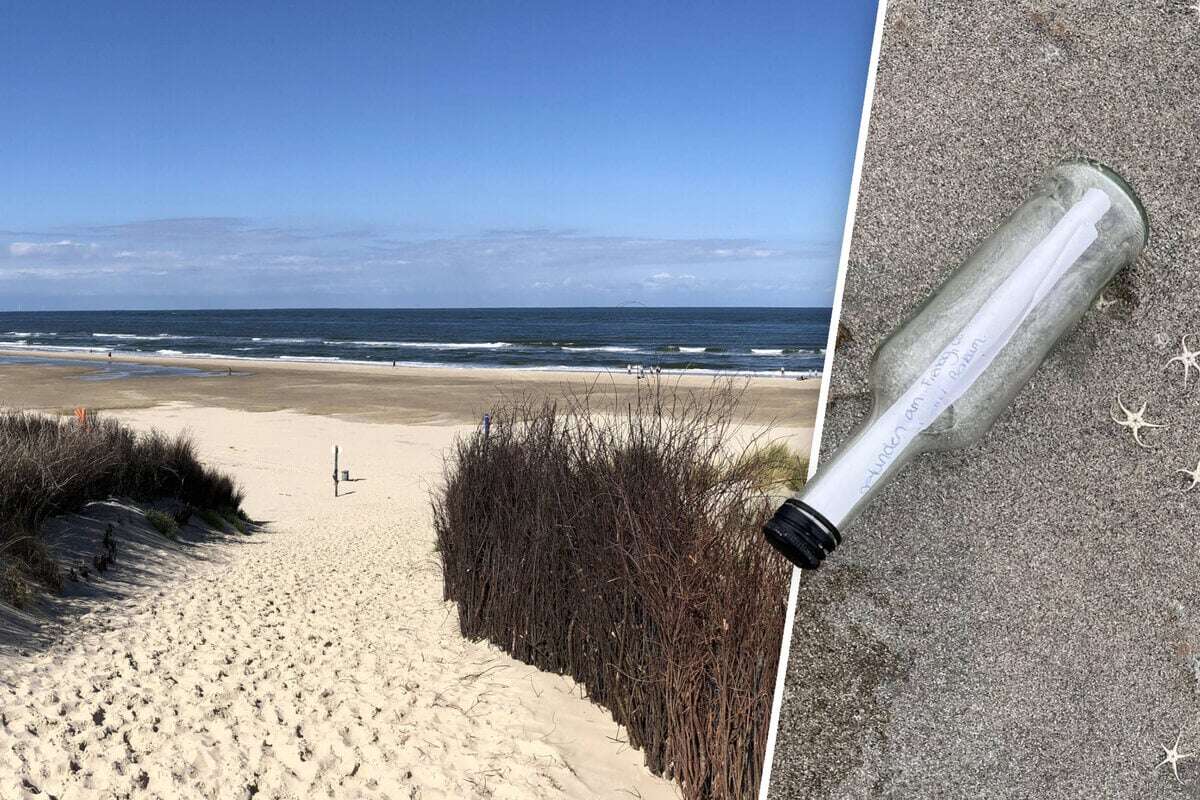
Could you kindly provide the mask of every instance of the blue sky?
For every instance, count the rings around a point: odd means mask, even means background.
[[[172,3],[60,4],[5,4],[0,58],[0,308],[607,305],[636,299],[651,305],[827,305],[831,297],[874,21],[875,2],[687,3]]]

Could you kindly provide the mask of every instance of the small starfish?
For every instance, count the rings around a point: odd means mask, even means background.
[[[1181,490],[1181,492],[1187,492],[1196,487],[1200,482],[1200,461],[1198,461],[1195,470],[1180,469],[1175,471],[1191,477],[1191,482],[1189,486]]]
[[[1117,300],[1113,299],[1109,299],[1102,293],[1097,300],[1095,304],[1098,311],[1103,312],[1111,306],[1116,304]]]
[[[1178,361],[1183,365],[1184,371],[1184,387],[1186,390],[1191,369],[1195,368],[1200,375],[1200,361],[1197,360],[1200,355],[1200,350],[1194,351],[1189,351],[1186,341],[1190,334],[1183,336],[1181,342],[1183,353],[1170,359],[1164,368],[1164,370],[1169,368],[1172,364]]]
[[[1164,765],[1169,764],[1178,782],[1182,785],[1183,783],[1178,774],[1178,762],[1186,758],[1195,757],[1195,754],[1181,754],[1179,751],[1179,744],[1182,732],[1180,732],[1173,747],[1168,749],[1167,747],[1160,745],[1165,754],[1165,758],[1154,767],[1157,769]]]
[[[1119,394],[1116,399],[1121,410],[1126,416],[1125,420],[1118,419],[1115,414],[1110,413],[1114,422],[1121,426],[1131,428],[1134,440],[1140,447],[1150,449],[1140,438],[1140,429],[1144,427],[1154,428],[1159,427],[1166,427],[1165,424],[1148,423],[1143,416],[1147,406],[1145,401],[1139,410],[1135,413],[1124,406]]]

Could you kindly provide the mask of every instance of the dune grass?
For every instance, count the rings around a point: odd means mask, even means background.
[[[179,523],[171,516],[163,512],[155,510],[148,510],[145,515],[147,521],[166,538],[174,540],[177,536],[180,528]]]
[[[214,509],[199,509],[196,514],[210,527],[218,531],[226,531],[228,524],[224,516]]]
[[[786,443],[777,441],[746,449],[739,457],[744,463],[740,466],[759,481],[755,487],[764,492],[778,491],[797,492],[805,485],[809,464],[808,457],[795,451]]]
[[[686,799],[755,797],[765,750],[791,568],[763,539],[759,529],[772,512],[780,487],[802,481],[801,462],[787,448],[755,441],[736,445],[733,424],[737,395],[728,385],[686,400],[649,386],[633,404],[615,407],[589,395],[540,404],[517,400],[493,411],[490,437],[479,431],[458,441],[447,459],[444,482],[433,503],[446,598],[456,602],[463,635],[491,641],[525,662],[574,678],[625,727],[653,772],[676,779]]]
[[[63,578],[58,566],[36,533],[50,516],[76,511],[89,502],[117,497],[146,502],[170,497],[192,508],[239,509],[244,495],[231,478],[200,464],[193,442],[186,436],[171,438],[158,432],[138,433],[111,419],[98,417],[66,418],[24,411],[0,410],[0,600],[17,605],[29,601],[29,580],[36,581],[53,590],[61,590]]]

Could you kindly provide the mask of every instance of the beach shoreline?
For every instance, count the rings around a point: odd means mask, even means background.
[[[240,356],[206,353],[128,351],[115,348],[58,348],[18,347],[0,343],[0,358],[71,359],[101,362],[127,362],[189,367],[200,370],[209,365],[224,369],[238,365],[305,365],[367,369],[407,369],[485,372],[495,373],[526,372],[546,373],[636,375],[640,366],[645,375],[655,374],[652,365],[631,362],[627,368],[602,366],[532,365],[499,366],[472,364],[446,364],[405,360],[361,360],[315,356]],[[820,370],[763,370],[695,368],[662,368],[660,374],[669,376],[706,379],[727,377],[779,380],[811,380],[820,378]]]
[[[653,375],[641,378],[623,371],[593,372],[557,371],[518,368],[396,367],[324,362],[192,358],[171,356],[113,355],[29,350],[0,363],[0,406],[62,412],[81,405],[97,411],[142,408],[173,402],[254,411],[288,410],[380,422],[439,424],[474,422],[507,397],[555,398],[590,391],[606,398],[630,399],[656,385],[675,395],[702,393],[725,382],[743,394],[739,417],[745,422],[811,432],[821,379],[783,380],[778,378],[705,375]],[[107,380],[82,380],[97,372],[132,364],[201,371],[194,374],[134,375]]]
[[[150,311],[0,312],[0,350],[135,355],[210,359],[356,363],[366,365],[407,365],[597,371],[626,370],[629,365],[688,374],[737,373],[775,375],[782,369],[791,376],[821,372],[830,311],[817,307],[696,309],[681,308],[543,309],[229,309]]]

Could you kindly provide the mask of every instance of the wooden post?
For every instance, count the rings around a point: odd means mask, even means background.
[[[332,449],[333,455],[333,476],[334,492],[335,498],[338,497],[338,488],[339,490],[338,475],[339,447],[335,444]]]

